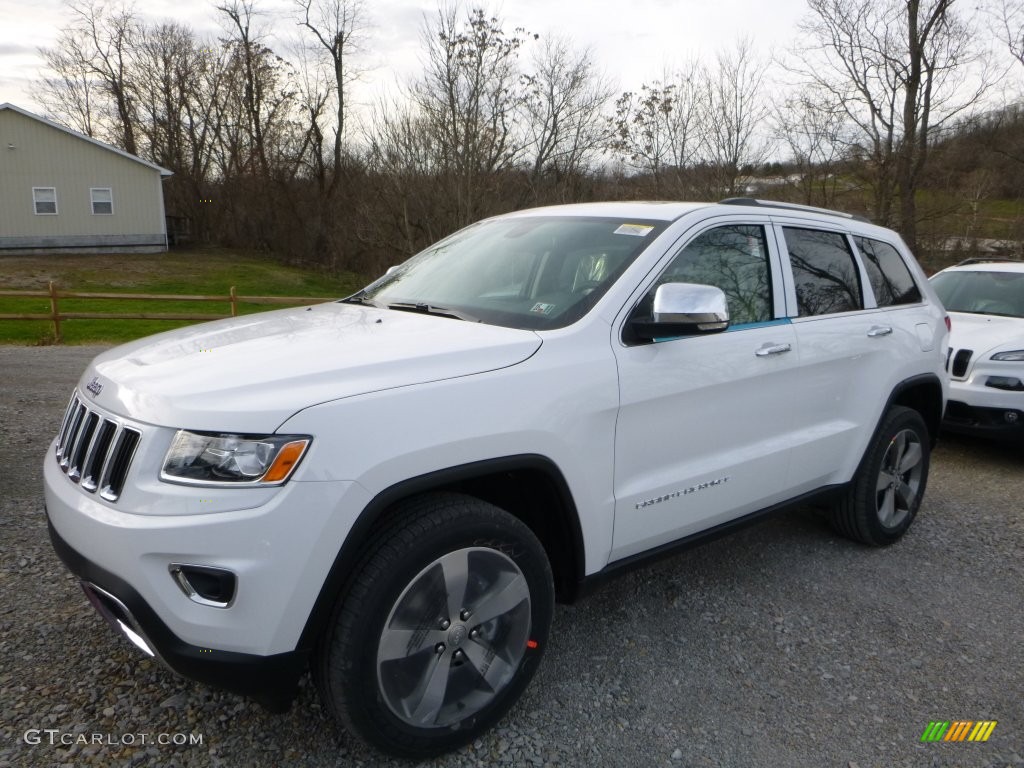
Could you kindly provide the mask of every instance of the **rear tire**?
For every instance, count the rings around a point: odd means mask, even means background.
[[[892,406],[886,414],[867,451],[858,472],[845,496],[837,502],[831,513],[834,526],[842,535],[867,545],[882,546],[895,542],[908,530],[916,515],[925,491],[930,463],[929,432],[918,411],[902,406]]]
[[[360,563],[323,642],[315,666],[318,686],[327,706],[344,727],[384,753],[422,760],[469,743],[499,720],[518,699],[537,668],[546,643],[553,611],[554,593],[551,570],[544,549],[530,529],[507,512],[474,498],[452,493],[432,493],[403,502],[393,512],[391,525],[374,541]]]

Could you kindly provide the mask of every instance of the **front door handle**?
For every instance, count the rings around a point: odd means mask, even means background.
[[[760,357],[765,357],[780,354],[791,351],[791,346],[789,343],[775,344],[769,344],[764,345],[756,350],[755,354]]]
[[[872,338],[890,335],[893,331],[892,327],[882,326],[873,326],[867,331],[867,336]]]

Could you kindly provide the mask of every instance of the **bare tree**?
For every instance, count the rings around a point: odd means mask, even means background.
[[[44,106],[48,114],[90,137],[96,137],[98,132],[97,117],[98,100],[102,98],[91,70],[75,52],[83,47],[76,41],[72,44],[73,32],[67,29],[62,31],[57,45],[51,48],[41,48],[40,52],[45,62],[49,74],[40,80],[33,89],[33,97]]]
[[[698,161],[705,149],[706,137],[703,121],[707,113],[708,92],[703,84],[707,77],[699,64],[692,60],[679,69],[650,84],[642,84],[639,93],[625,92],[616,100],[611,148],[619,154],[634,168],[651,175],[657,195],[685,193],[685,171]]]
[[[755,167],[764,162],[770,151],[769,137],[766,126],[771,109],[763,91],[765,63],[759,60],[749,39],[740,39],[732,50],[722,50],[717,54],[715,70],[706,78],[707,95],[704,104],[708,112],[704,122],[707,158],[711,168],[715,188],[709,191],[714,195],[736,195],[740,190],[741,176],[745,169]]]
[[[1017,0],[995,0],[995,7],[990,11],[995,21],[995,31],[997,36],[1006,46],[1011,55],[1024,66],[1024,6]]]
[[[220,138],[223,134],[231,88],[227,75],[229,51],[219,44],[198,39],[190,28],[176,23],[165,23],[142,28],[133,58],[136,73],[135,104],[138,120],[137,133],[141,152],[158,164],[173,170],[174,176],[164,184],[168,208],[178,216],[191,218],[197,225],[194,233],[201,237],[210,233],[215,226],[209,205],[203,202],[210,198],[210,186],[216,182],[215,163]]]
[[[332,76],[331,90],[335,100],[335,106],[332,151],[334,173],[325,191],[328,197],[333,197],[340,179],[343,145],[349,110],[348,98],[350,86],[359,76],[360,70],[351,64],[351,60],[359,51],[366,28],[364,9],[361,0],[295,0],[301,14],[300,24],[309,32],[319,47],[327,55]],[[315,131],[314,135],[322,138],[323,132],[319,119],[326,105],[318,98],[306,100],[308,116]]]
[[[96,0],[87,0],[81,3],[69,2],[69,8],[78,18],[77,22],[92,45],[88,62],[112,100],[116,115],[120,144],[128,152],[134,155],[138,152],[135,135],[135,116],[132,101],[131,58],[138,35],[138,22],[133,9],[123,7],[110,12]]]
[[[789,160],[799,177],[798,182],[802,203],[810,205],[834,206],[838,182],[837,174],[849,142],[846,115],[841,106],[834,103],[812,85],[782,100],[775,106],[774,117],[776,138],[787,148]]]
[[[295,77],[296,106],[301,116],[302,130],[302,141],[296,152],[297,161],[294,168],[297,173],[302,166],[315,181],[321,197],[325,200],[330,198],[340,178],[341,143],[339,130],[334,128],[334,164],[329,162],[326,134],[331,116],[330,103],[335,90],[332,80],[333,75],[328,72],[316,47],[300,42],[293,50],[298,63]]]
[[[140,29],[138,43],[133,55],[138,76],[134,92],[140,142],[146,144],[146,154],[156,162],[179,172],[188,166],[188,146],[182,130],[184,109],[189,99],[189,82],[195,75],[195,43],[190,29],[171,23]]]
[[[537,184],[545,174],[550,174],[556,183],[586,171],[592,159],[608,142],[611,132],[601,115],[613,92],[607,80],[596,71],[590,51],[574,52],[568,37],[545,38],[532,60],[532,72],[524,76],[524,84],[527,90],[525,108],[533,155],[531,179],[535,197]]]
[[[935,132],[976,103],[987,86],[983,79],[971,86],[965,82],[968,71],[977,60],[971,28],[953,13],[954,0],[808,0],[813,15],[799,26],[810,44],[794,52],[798,63],[791,67],[840,103],[861,136],[861,159],[870,165],[874,217],[884,224],[894,224],[893,201],[899,199],[897,226],[907,242],[915,248],[917,219],[916,194]]]
[[[98,134],[133,154],[138,154],[135,132],[136,119],[133,102],[133,56],[139,32],[139,25],[133,10],[124,6],[114,9],[106,7],[98,0],[68,0],[67,5],[72,17],[71,23],[60,32],[56,47],[42,50],[47,65],[56,76],[45,80],[41,92],[41,99],[55,114],[82,128],[89,135]]]
[[[517,87],[520,76],[518,57],[525,33],[522,29],[506,35],[497,16],[489,16],[480,8],[470,9],[462,19],[454,5],[440,10],[432,23],[423,30],[426,49],[423,76],[411,86],[409,98],[434,133],[437,167],[451,182],[458,226],[480,218],[485,193],[493,187],[496,174],[513,167],[523,158],[528,143],[516,120],[523,102],[522,89]]]
[[[227,17],[232,27],[234,52],[241,81],[243,114],[257,170],[262,178],[268,179],[272,177],[271,156],[272,147],[280,148],[280,144],[273,141],[271,134],[276,134],[277,139],[283,139],[284,127],[291,104],[291,94],[288,89],[287,75],[283,70],[287,65],[264,42],[264,35],[253,26],[258,13],[255,0],[231,0],[216,8]]]
[[[372,206],[363,200],[364,212],[371,206],[374,213],[364,216],[367,225],[361,234],[370,246],[395,254],[411,255],[442,236],[452,227],[452,216],[443,195],[437,195],[437,180],[439,171],[436,160],[441,151],[437,144],[437,135],[431,123],[406,101],[379,105],[370,123],[373,127],[368,136],[370,163],[375,182],[373,187],[377,197]]]

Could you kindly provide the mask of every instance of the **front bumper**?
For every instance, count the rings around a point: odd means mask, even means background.
[[[974,406],[964,402],[950,399],[947,404],[942,427],[952,432],[977,436],[1014,440],[1024,440],[1024,412],[1015,408]]]
[[[323,586],[354,521],[368,500],[360,485],[345,481],[297,482],[270,489],[199,488],[161,483],[154,479],[164,448],[158,430],[142,425],[143,438],[122,495],[113,501],[86,490],[58,466],[53,443],[44,461],[45,504],[53,546],[68,568],[81,580],[92,602],[120,633],[182,675],[254,698],[270,708],[279,709],[291,700],[316,638],[303,636]],[[174,565],[183,563],[231,572],[237,585],[231,600],[219,605],[193,599],[175,579]]]
[[[184,642],[174,634],[133,587],[80,554],[61,537],[51,522],[48,527],[54,549],[69,570],[79,578],[89,600],[113,627],[143,651],[158,658],[173,671],[185,677],[252,698],[271,711],[281,712],[286,710],[296,696],[299,678],[307,666],[310,654],[309,650],[300,650],[268,656],[261,656],[201,647]]]
[[[1024,439],[1024,389],[1020,383],[1024,378],[1024,363],[991,360],[991,350],[974,355],[968,350],[961,349],[954,354],[951,349],[949,397],[942,425],[948,431],[990,438],[1009,439]],[[963,370],[958,368],[958,361],[961,366],[967,365]]]
[[[1024,372],[1019,365],[993,362],[985,356],[974,363],[964,379],[951,379],[949,397],[943,420],[943,427],[950,432],[1000,439],[1024,439],[1024,392],[992,386],[993,377],[1020,377]]]

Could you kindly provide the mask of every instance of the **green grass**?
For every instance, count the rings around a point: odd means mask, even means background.
[[[972,237],[988,239],[1019,239],[1024,228],[1024,199],[979,199],[975,205],[952,192],[936,190],[922,190],[918,196],[918,213],[924,218],[919,228],[924,227],[943,237]]]
[[[0,257],[0,290],[45,291],[52,280],[59,290],[72,292],[218,295],[227,296],[232,285],[239,296],[339,297],[352,293],[368,281],[354,274],[332,276],[305,269],[284,266],[265,256],[220,249],[202,249],[147,255],[71,255]],[[72,319],[61,322],[63,344],[117,343],[191,324],[187,321],[107,319],[103,320]],[[229,302],[152,301],[109,299],[60,299],[60,312],[230,314]],[[0,344],[44,345],[56,342],[51,321],[0,320]],[[0,297],[0,313],[49,314],[49,298]],[[279,307],[239,303],[240,315]]]

